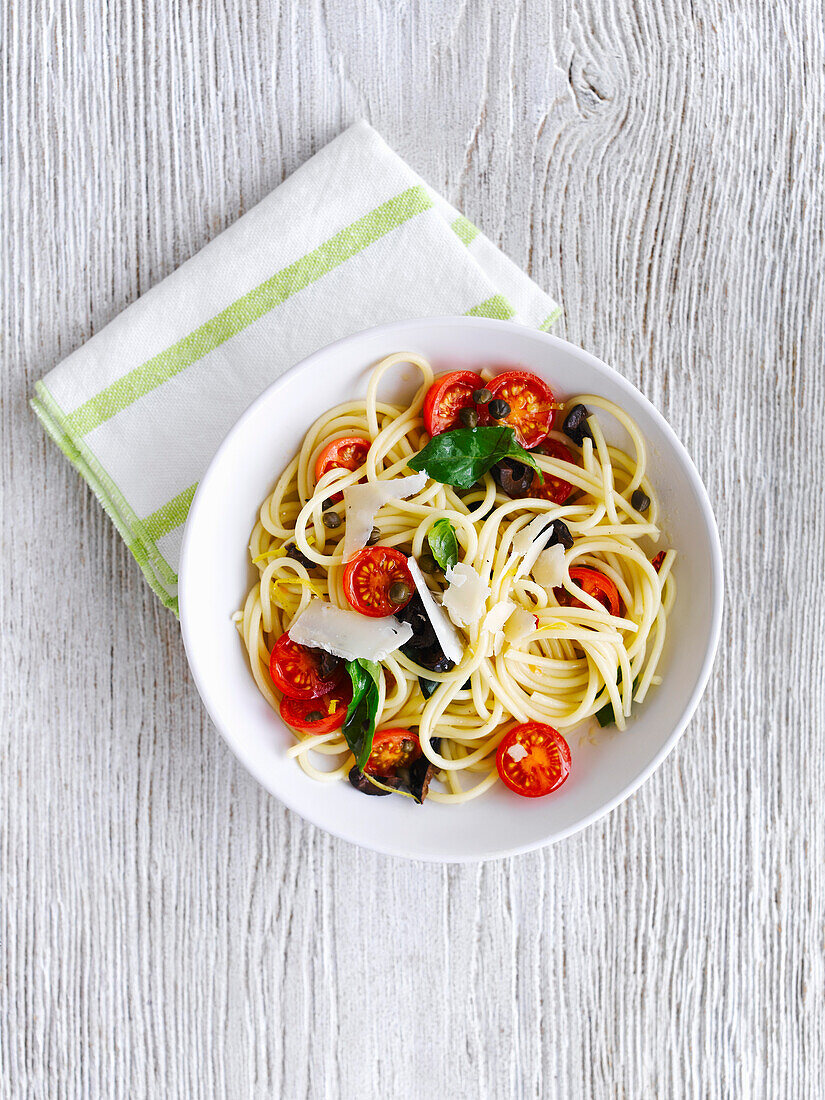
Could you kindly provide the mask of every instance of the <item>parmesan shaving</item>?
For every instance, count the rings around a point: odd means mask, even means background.
[[[559,542],[539,553],[532,570],[532,575],[538,584],[547,589],[562,586],[564,581],[568,576],[564,548]]]
[[[548,519],[546,515],[542,515],[533,520],[517,534],[513,541],[513,547],[516,552],[523,555],[515,573],[515,580],[528,575],[531,571],[539,555],[554,535],[553,521]]]
[[[460,663],[463,657],[464,647],[463,640],[427,586],[425,579],[415,558],[409,557],[407,564],[427,615],[430,620],[439,643],[445,655],[456,664]]]
[[[393,501],[405,499],[421,491],[426,483],[427,477],[425,471],[414,475],[354,485],[343,489],[346,528],[343,543],[343,557],[346,562],[359,550],[366,546],[373,528],[375,516],[384,505]]]
[[[499,601],[491,608],[486,617],[484,624],[484,629],[494,632],[501,629],[515,610],[516,606],[510,601]]]
[[[492,633],[492,655],[499,656],[505,641],[504,625],[516,609],[516,605],[509,601],[499,601],[490,610],[484,619],[483,629]]]
[[[366,617],[354,611],[342,609],[315,598],[296,619],[289,628],[288,635],[293,642],[313,648],[319,648],[336,656],[349,660],[362,659],[380,662],[411,638],[413,631],[409,624],[399,622],[391,616],[378,619]]]
[[[479,622],[483,616],[486,602],[491,593],[491,588],[485,584],[478,572],[470,565],[460,562],[453,568],[448,567],[445,574],[450,584],[443,597],[443,605],[452,620],[457,626],[466,627]]]
[[[538,622],[536,615],[524,608],[516,608],[515,612],[508,618],[504,631],[505,636],[511,645],[516,645],[537,628]]]
[[[540,533],[552,522],[545,513],[536,517],[516,534],[513,540],[513,548],[519,555],[523,555],[527,553]]]

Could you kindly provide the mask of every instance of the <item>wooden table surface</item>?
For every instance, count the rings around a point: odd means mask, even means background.
[[[392,1],[388,0],[187,0],[118,4],[13,0],[0,14],[5,73],[2,95],[2,739],[0,743],[0,1095],[4,1097],[822,1097],[825,1053],[825,672],[824,158],[825,48],[821,0],[581,0]],[[721,649],[708,693],[681,744],[643,789],[598,825],[542,853],[470,867],[423,866],[369,854],[327,836],[283,808],[245,774],[207,721],[188,672],[176,620],[158,604],[97,501],[41,430],[27,404],[34,381],[359,117],[366,117],[410,163],[565,304],[557,332],[614,364],[664,411],[696,460],[717,511],[728,573]]]

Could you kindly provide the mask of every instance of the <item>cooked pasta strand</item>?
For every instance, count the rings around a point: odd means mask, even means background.
[[[552,456],[536,455],[541,470],[572,485],[571,497],[562,505],[536,498],[510,499],[488,474],[468,492],[431,481],[416,496],[384,506],[375,520],[383,543],[418,557],[427,550],[427,533],[436,518],[447,517],[455,529],[460,560],[473,567],[492,590],[484,613],[503,600],[535,615],[536,628],[515,642],[499,639],[480,620],[462,631],[467,648],[460,664],[447,673],[432,673],[398,650],[383,662],[377,728],[395,726],[418,731],[423,752],[437,769],[429,795],[435,802],[464,803],[483,794],[497,782],[496,748],[513,723],[534,720],[568,732],[611,703],[618,729],[624,729],[633,701],[641,704],[651,686],[660,683],[659,668],[666,640],[668,615],[675,599],[674,550],[668,550],[657,573],[649,559],[660,537],[659,508],[646,468],[647,450],[639,429],[623,410],[608,400],[589,394],[569,399],[567,409],[580,402],[615,419],[631,440],[632,455],[611,445],[593,412],[587,421],[592,434],[578,448],[557,430],[549,433],[577,456],[574,464]],[[329,499],[360,480],[382,480],[411,473],[406,462],[427,443],[421,406],[434,377],[431,365],[419,355],[402,352],[382,360],[372,372],[365,399],[343,403],[317,419],[307,432],[301,449],[277,479],[249,538],[250,559],[259,574],[235,620],[262,696],[276,712],[280,703],[269,676],[269,654],[274,644],[315,595],[346,609],[342,580],[344,523],[329,529],[321,518]],[[598,570],[615,586],[622,608],[616,615],[567,576],[558,588],[544,588],[529,576],[517,577],[520,554],[513,544],[521,530],[539,514],[565,522],[575,542],[565,554],[565,569],[575,566]],[[346,777],[355,760],[340,729],[326,734],[295,733],[296,742],[286,751],[311,778],[327,783]],[[334,439],[354,434],[372,441],[363,467],[357,470],[332,469],[315,482],[317,456]],[[413,366],[421,378],[411,403],[404,408],[378,400],[384,374],[401,362]],[[638,513],[629,501],[639,486],[651,500],[645,515]],[[438,685],[426,699],[418,677],[425,677]]]

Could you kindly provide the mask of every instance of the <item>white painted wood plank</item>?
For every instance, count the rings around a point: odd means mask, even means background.
[[[625,0],[378,3],[367,0],[105,4],[22,0],[2,6],[3,84],[2,695],[0,757],[0,1096],[460,1097],[818,1096],[825,1053],[822,929],[825,922],[823,623],[825,374],[823,16],[814,0],[669,0],[646,6]],[[176,623],[155,601],[96,501],[41,432],[26,404],[34,380],[244,211],[347,124],[363,114],[426,177],[566,305],[559,332],[615,364],[662,408],[695,457],[716,505],[729,570],[723,643],[710,691],[681,746],[640,793],[596,827],[546,852],[474,868],[417,867],[361,852],[317,832],[263,794],[235,763],[206,720],[187,672]]]

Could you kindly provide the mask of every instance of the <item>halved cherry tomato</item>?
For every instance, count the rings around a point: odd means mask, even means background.
[[[371,617],[382,617],[393,614],[408,604],[415,590],[414,583],[404,554],[396,549],[379,545],[362,549],[345,566],[343,576],[344,593],[349,603],[356,611]],[[409,589],[409,596],[401,602],[393,602],[390,597],[390,588],[397,583],[403,583]]]
[[[666,551],[660,551],[652,560],[651,564],[656,572],[659,573],[665,557]]]
[[[613,581],[597,570],[586,567],[574,567],[569,570],[569,577],[586,593],[600,602],[611,615],[618,616],[621,612],[621,602],[618,591]],[[554,593],[559,603],[564,606],[585,607],[584,603],[572,596],[563,588],[555,588]]]
[[[314,699],[330,692],[340,681],[346,669],[341,661],[321,650],[307,647],[294,642],[284,632],[275,644],[270,655],[270,676],[276,687],[288,698],[304,700]]]
[[[316,483],[326,473],[336,468],[354,471],[363,465],[370,447],[370,441],[362,437],[354,436],[346,436],[331,441],[320,453],[316,462],[315,475]],[[343,494],[339,492],[330,497],[333,502],[337,502],[343,499]]]
[[[548,386],[537,375],[521,370],[509,370],[493,378],[487,387],[495,399],[506,401],[512,411],[502,422],[513,428],[518,442],[527,449],[534,448],[545,439],[552,428],[556,412],[554,395]]]
[[[352,698],[352,685],[350,680],[346,679],[334,690],[314,699],[295,699],[284,695],[279,708],[282,719],[294,729],[314,734],[323,734],[331,732],[343,726],[349,704]],[[313,720],[309,716],[320,713],[320,717]]]
[[[418,735],[404,728],[393,728],[375,732],[372,748],[364,770],[375,776],[393,776],[399,767],[407,767],[422,755]]]
[[[535,498],[551,501],[557,504],[563,504],[573,491],[573,486],[559,477],[551,475],[545,471],[543,485],[535,473],[528,495]],[[564,445],[555,440],[548,440],[535,450],[539,453],[558,460],[576,464],[574,456]]]
[[[497,751],[496,764],[501,780],[514,792],[525,797],[541,797],[557,789],[567,780],[571,767],[571,755],[569,747],[563,736],[551,726],[536,722],[529,722],[514,727],[503,738]]]
[[[474,391],[483,388],[485,384],[479,375],[471,371],[455,371],[435,380],[426,394],[423,409],[423,416],[426,429],[431,437],[460,426],[459,412],[466,407],[474,407],[472,395]]]

